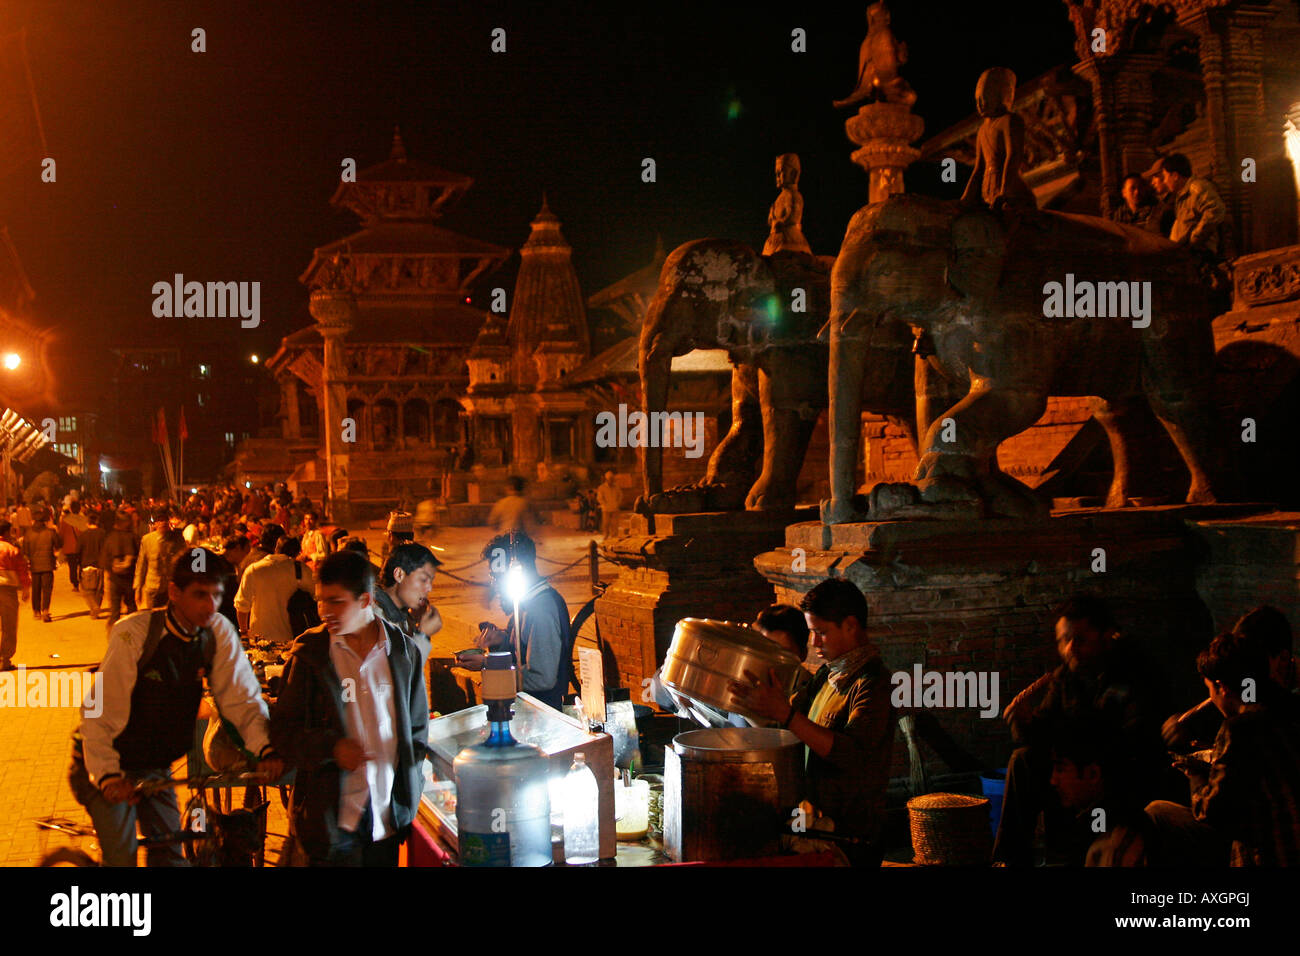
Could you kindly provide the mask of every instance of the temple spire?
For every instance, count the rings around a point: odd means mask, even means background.
[[[400,126],[395,125],[390,155],[390,159],[400,162],[406,162],[407,156],[405,148],[400,132]]]

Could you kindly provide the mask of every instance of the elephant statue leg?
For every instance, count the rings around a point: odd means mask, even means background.
[[[634,508],[638,513],[681,513],[739,509],[757,471],[757,463],[762,453],[764,430],[758,390],[757,371],[752,365],[736,364],[733,368],[731,386],[731,426],[711,456],[705,477],[693,485],[679,486],[638,499]]]
[[[791,362],[779,361],[776,369],[760,368],[759,375],[764,440],[762,473],[746,497],[747,510],[781,510],[795,507],[797,479],[816,423],[816,418],[827,388],[824,378],[817,374],[821,359],[784,350]],[[800,392],[811,392],[803,402],[797,401]]]
[[[1106,508],[1122,508],[1128,506],[1132,469],[1128,437],[1132,432],[1129,423],[1139,409],[1133,400],[1122,399],[1111,401],[1093,396],[1088,403],[1093,415],[1106,432],[1113,460],[1113,476],[1106,502]]]
[[[1205,454],[1212,447],[1213,425],[1207,404],[1200,395],[1192,392],[1170,393],[1152,392],[1151,397],[1152,409],[1173,441],[1189,471],[1191,479],[1185,501],[1189,504],[1215,503],[1217,499]]]
[[[1046,393],[1037,389],[989,387],[973,391],[931,424],[924,441],[924,454],[915,475],[922,502],[947,506],[979,499],[989,513],[1013,517],[1043,517],[1049,510],[1026,486],[1002,472],[996,465],[996,450],[1003,440],[1024,430],[1040,418],[1046,407]]]
[[[854,500],[856,489],[856,473],[861,427],[861,411],[863,403],[863,383],[866,367],[872,357],[869,338],[865,335],[844,335],[844,327],[851,317],[832,317],[829,398],[829,437],[831,446],[830,481],[831,498],[821,503],[821,521],[827,525],[866,519],[866,513]]]
[[[726,435],[719,444],[710,460],[705,482],[729,484],[747,488],[753,480],[764,437],[757,369],[750,365],[737,364],[733,368],[731,383],[731,425]]]
[[[954,406],[969,392],[969,381],[952,382],[932,358],[918,356],[914,361],[913,374],[916,412],[911,436],[914,449],[920,458],[918,438],[928,432],[935,419]]]
[[[1215,449],[1213,407],[1206,392],[1206,383],[1212,380],[1212,346],[1203,340],[1210,334],[1207,327],[1192,332],[1201,336],[1202,341],[1168,341],[1175,336],[1148,336],[1143,371],[1144,388],[1151,408],[1173,441],[1190,474],[1186,504],[1212,503],[1217,500],[1211,475],[1221,471],[1212,464],[1211,449]],[[1177,348],[1185,349],[1185,354],[1173,354]]]

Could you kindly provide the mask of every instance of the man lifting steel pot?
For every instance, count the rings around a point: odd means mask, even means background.
[[[860,589],[845,579],[828,579],[813,587],[800,602],[814,644],[826,661],[809,683],[790,698],[772,671],[763,676],[746,670],[745,681],[732,681],[730,691],[749,711],[794,732],[808,747],[806,774],[809,799],[815,809],[832,820],[836,834],[854,839],[843,847],[852,864],[866,866],[880,865],[880,838],[894,733],[894,715],[890,703],[891,679],[878,648],[869,640],[867,603]]]

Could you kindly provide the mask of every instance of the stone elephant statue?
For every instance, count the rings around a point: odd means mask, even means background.
[[[780,510],[795,506],[796,481],[816,422],[827,401],[828,346],[817,337],[828,316],[830,258],[787,251],[764,257],[740,242],[704,238],[679,246],[665,260],[656,294],[647,311],[639,341],[639,369],[646,417],[667,410],[672,359],[698,349],[726,349],[733,365],[731,388],[732,416],[730,429],[711,456],[705,477],[699,484],[663,491],[662,447],[644,448],[644,493],[635,506],[642,513],[675,513],[722,510]],[[900,374],[900,361],[883,363],[866,378],[868,405],[916,434],[911,374]],[[793,310],[797,290],[803,290],[803,311]]]
[[[1038,212],[1002,217],[923,196],[901,195],[861,208],[850,221],[832,275],[830,386],[831,498],[822,504],[825,523],[913,516],[1044,516],[1049,509],[1031,490],[998,469],[997,446],[1040,419],[1050,395],[1092,396],[1092,410],[1107,433],[1115,465],[1107,506],[1126,504],[1129,472],[1125,423],[1138,402],[1147,402],[1173,440],[1191,476],[1187,502],[1213,502],[1219,451],[1213,447],[1213,412],[1210,394],[1213,364],[1210,297],[1189,254],[1161,237],[1094,217]],[[918,375],[918,395],[933,394],[936,379],[955,387],[958,400],[927,415],[919,465],[912,484],[876,485],[868,502],[853,499],[862,378],[879,358],[874,344],[896,327],[910,327],[925,344],[926,365]]]

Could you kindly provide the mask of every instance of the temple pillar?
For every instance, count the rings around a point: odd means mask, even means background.
[[[1242,159],[1251,158],[1258,164],[1267,154],[1259,121],[1265,110],[1262,73],[1263,31],[1276,12],[1251,5],[1220,11],[1196,10],[1179,19],[1181,23],[1199,36],[1202,79],[1206,96],[1206,117],[1213,145],[1213,168],[1208,172],[1226,203],[1236,239],[1234,253],[1243,254],[1257,250],[1256,184],[1242,182]]]
[[[531,396],[517,395],[511,403],[511,412],[514,452],[511,470],[532,479],[536,478],[536,467],[542,456],[541,443],[542,439],[540,418],[535,401]]]
[[[1257,183],[1242,182],[1242,161],[1248,157],[1255,160],[1257,177],[1270,152],[1262,122],[1265,112],[1263,73],[1264,31],[1276,14],[1273,10],[1250,7],[1239,7],[1227,11],[1224,28],[1227,68],[1224,85],[1226,106],[1225,114],[1230,134],[1229,148],[1233,161],[1230,166],[1240,217],[1238,252],[1244,254],[1265,249],[1267,232]]]
[[[1152,75],[1161,64],[1161,58],[1155,55],[1134,53],[1122,57],[1116,81],[1117,99],[1124,104],[1124,110],[1115,120],[1116,140],[1120,157],[1119,168],[1115,170],[1117,195],[1125,176],[1144,172],[1157,157],[1150,143],[1151,131],[1155,124],[1154,99],[1151,80]]]
[[[287,375],[281,381],[282,406],[284,410],[283,436],[288,439],[301,439],[301,422],[300,415],[298,381],[295,375]]]
[[[324,433],[327,478],[329,518],[336,523],[347,523],[350,519],[348,466],[350,443],[343,442],[343,419],[347,417],[345,345],[343,339],[355,322],[357,314],[356,300],[349,291],[337,289],[316,289],[310,295],[309,308],[323,341],[323,370],[322,374],[323,408],[322,428]]]
[[[1092,101],[1098,140],[1097,151],[1100,166],[1101,194],[1101,214],[1110,217],[1118,198],[1122,183],[1121,154],[1117,146],[1120,132],[1115,92],[1116,67],[1110,58],[1090,55],[1076,63],[1072,69],[1075,74],[1089,83],[1092,89]]]

